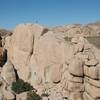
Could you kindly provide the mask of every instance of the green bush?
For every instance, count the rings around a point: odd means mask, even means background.
[[[12,87],[11,88],[14,92],[18,94],[23,92],[33,90],[33,88],[29,83],[25,82],[21,79],[16,80],[18,81],[12,83]]]
[[[29,91],[27,94],[27,99],[25,100],[42,100],[42,98],[37,94],[33,91]]]

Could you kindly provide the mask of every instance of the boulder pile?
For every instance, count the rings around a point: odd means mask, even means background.
[[[68,71],[69,69],[69,74],[67,73],[69,75],[68,78],[68,91],[70,92],[69,94],[69,98],[71,98],[71,100],[96,100],[100,99],[100,95],[99,91],[100,89],[97,84],[99,84],[99,72],[100,68],[99,65],[100,67],[99,61],[100,59],[97,59],[95,54],[94,53],[92,45],[89,44],[88,41],[81,37],[77,38],[74,38],[72,39],[73,47],[74,48],[73,51],[74,56],[73,57],[70,61],[71,61],[69,65]],[[99,52],[98,53],[99,55]]]

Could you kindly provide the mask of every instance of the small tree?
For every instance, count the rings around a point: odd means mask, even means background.
[[[18,94],[23,92],[33,90],[33,88],[29,83],[25,82],[21,79],[16,80],[18,81],[12,83],[12,87],[11,88],[14,92]]]

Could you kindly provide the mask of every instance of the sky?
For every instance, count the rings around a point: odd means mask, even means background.
[[[15,28],[16,26],[17,25],[21,23],[38,23],[42,25],[46,25],[51,27],[52,26],[57,26],[71,24],[77,24],[75,23],[84,24],[91,23],[93,22],[100,21],[100,0],[0,0],[0,28],[4,28],[11,29]]]

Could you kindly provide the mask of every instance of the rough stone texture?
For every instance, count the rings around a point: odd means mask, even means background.
[[[84,92],[83,95],[83,99],[86,100],[96,100],[94,99],[86,92]]]
[[[94,66],[98,64],[98,61],[96,59],[93,59],[85,61],[85,65],[90,66]]]
[[[69,100],[83,100],[82,93],[78,92],[74,92],[70,93],[70,95]]]
[[[68,84],[68,90],[72,92],[77,91],[84,91],[84,87],[82,83],[80,83],[76,82],[78,83],[72,82],[69,81]]]
[[[29,64],[30,60],[35,48],[35,45],[33,44],[37,44],[37,41],[36,41],[43,33],[45,29],[44,27],[38,25],[34,25],[29,24],[25,25],[21,25],[17,26],[15,30],[14,29],[14,34],[12,35],[11,42],[10,50],[8,50],[9,52],[10,59],[18,72],[18,74],[20,77],[21,78],[25,80],[28,80],[30,76],[31,71],[28,64]]]
[[[4,98],[7,100],[14,100],[15,98],[15,96],[10,92],[5,90],[4,92],[3,90]]]
[[[84,66],[84,75],[85,75],[93,79],[98,79],[98,68],[94,66],[90,67],[86,66]]]
[[[67,80],[72,81],[70,82],[82,83],[83,83],[84,78],[82,77],[73,76],[73,75],[68,72],[67,71],[67,75],[65,76],[67,76]]]
[[[0,100],[15,100],[15,96],[12,92],[10,88],[10,90],[7,89],[11,86],[7,84],[9,83],[6,83],[5,79],[1,76],[0,77],[0,82],[3,84],[0,84]]]
[[[16,95],[16,100],[26,100],[27,96],[27,92],[24,92]]]
[[[12,64],[10,61],[7,61],[5,65],[3,66],[2,70],[1,75],[7,83],[11,85],[13,81],[14,83],[16,81],[16,77],[13,65]]]
[[[86,76],[84,80],[90,84],[96,87],[100,88],[100,80],[95,80],[87,77]]]
[[[10,45],[11,41],[11,36],[7,36],[5,39],[5,43],[4,48],[8,50],[11,44]]]
[[[52,82],[57,83],[61,81],[62,75],[62,65],[54,65],[53,70],[52,68],[51,76]]]
[[[94,86],[88,83],[85,84],[85,89],[88,94],[90,94],[90,96],[94,98],[95,99],[96,99],[100,98],[100,88]]]
[[[74,75],[77,76],[83,76],[83,63],[81,59],[74,58],[71,60],[71,64],[69,66],[69,72]],[[77,72],[76,70],[77,68]]]

